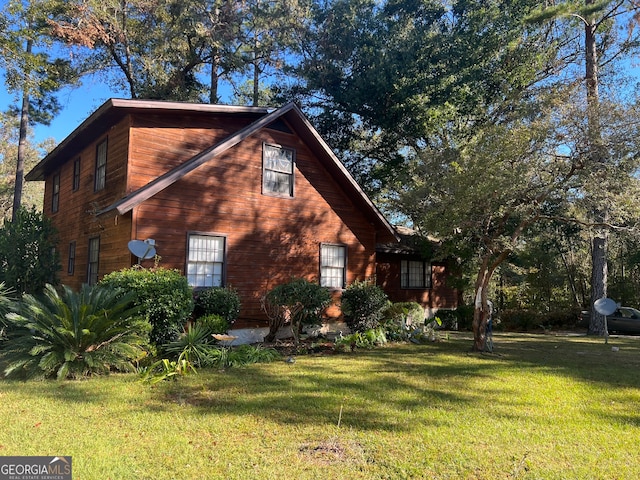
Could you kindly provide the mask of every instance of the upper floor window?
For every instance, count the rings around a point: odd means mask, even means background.
[[[68,267],[67,271],[68,275],[73,275],[75,270],[76,247],[76,242],[74,241],[69,244],[68,257]]]
[[[79,157],[75,159],[73,169],[73,173],[72,190],[75,191],[79,189],[80,185],[80,157]]]
[[[263,144],[263,193],[273,194],[292,197],[294,190],[294,150],[283,148],[279,146]]]
[[[345,287],[346,281],[346,258],[347,248],[343,245],[322,244],[320,255],[320,284],[325,287],[341,289]]]
[[[60,190],[60,173],[53,175],[52,186],[52,199],[51,210],[53,214],[59,210]]]
[[[223,285],[223,270],[225,254],[225,238],[221,236],[190,234],[188,238],[187,267],[187,278],[190,285],[194,287],[215,287]]]
[[[87,273],[87,282],[89,285],[93,285],[97,284],[98,280],[99,257],[100,247],[100,237],[94,237],[89,240],[89,253]]]
[[[429,262],[409,260],[401,260],[401,288],[431,288],[431,265]]]
[[[98,191],[105,188],[106,180],[107,149],[107,140],[105,139],[104,141],[97,145],[96,150],[95,178],[94,183],[94,191]]]

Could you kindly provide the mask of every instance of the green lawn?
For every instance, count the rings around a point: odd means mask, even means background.
[[[495,355],[470,354],[471,338],[466,334],[450,334],[447,340],[432,345],[396,345],[348,354],[298,357],[293,365],[282,361],[223,371],[202,371],[197,375],[152,386],[140,383],[136,375],[116,375],[84,381],[36,382],[0,381],[0,455],[72,455],[74,479],[418,479],[640,479],[640,338],[611,338],[607,346],[601,338],[495,334]]]

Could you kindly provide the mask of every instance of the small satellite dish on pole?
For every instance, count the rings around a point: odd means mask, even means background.
[[[608,343],[608,338],[609,336],[608,331],[607,320],[607,316],[612,314],[616,311],[618,307],[617,303],[613,300],[609,298],[602,298],[594,301],[594,307],[596,311],[600,314],[604,316],[604,324],[605,340],[605,344]]]
[[[156,253],[155,240],[151,239],[148,239],[143,241],[139,240],[132,240],[128,242],[128,248],[130,252],[138,258],[138,263],[145,259],[155,258]]]

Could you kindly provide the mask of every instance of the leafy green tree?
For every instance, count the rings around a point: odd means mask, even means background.
[[[12,111],[0,113],[0,219],[11,218],[15,188],[15,176],[18,146],[19,126],[19,120]],[[23,186],[21,204],[23,208],[41,210],[44,196],[44,182],[28,182]],[[24,170],[28,170],[37,164],[45,152],[53,149],[53,141],[49,139],[40,144],[34,144],[30,130],[24,156]]]
[[[98,374],[107,374],[112,370],[135,371],[135,363],[144,355],[150,324],[138,316],[137,309],[130,306],[133,293],[125,294],[113,289],[97,286],[84,285],[78,293],[65,286],[60,291],[48,284],[42,296],[25,295],[16,311],[7,315],[10,333],[1,352],[2,358],[7,364],[4,372],[6,376],[29,377],[40,376],[61,379],[82,377]]]
[[[597,168],[596,175],[601,178],[606,178],[607,171],[606,164],[610,161],[602,131],[604,125],[601,117],[600,68],[619,57],[626,57],[640,48],[640,31],[637,27],[640,17],[640,4],[633,0],[625,1],[568,0],[542,6],[541,12],[531,17],[536,21],[551,19],[562,22],[565,29],[576,28],[575,22],[584,30],[584,43],[582,47],[584,54],[586,106],[583,113],[587,119],[588,133],[587,142],[590,158]],[[592,264],[590,309],[591,313],[590,333],[605,335],[605,323],[604,316],[595,310],[594,301],[607,297],[607,274],[608,224],[610,223],[609,206],[605,203],[592,202],[589,209],[593,224],[592,228],[593,234],[591,253]],[[624,36],[619,37],[618,31],[625,31]]]
[[[72,83],[74,76],[70,61],[51,55],[52,39],[47,21],[48,17],[57,7],[57,2],[49,0],[8,1],[0,13],[0,23],[4,26],[0,32],[0,64],[4,69],[7,90],[20,97],[19,107],[14,107],[19,114],[20,121],[12,212],[12,218],[15,220],[22,203],[25,164],[28,151],[28,126],[38,123],[48,124],[61,108],[55,94],[62,86]]]
[[[6,286],[15,290],[19,294],[40,292],[46,284],[56,282],[56,273],[60,269],[58,257],[55,249],[56,243],[56,233],[49,219],[34,209],[28,210],[20,209],[15,220],[5,219],[3,226],[0,230],[0,282],[4,282]]]
[[[246,2],[242,22],[242,38],[245,66],[251,70],[250,83],[252,87],[250,103],[255,106],[260,104],[263,99],[268,100],[270,96],[261,87],[261,81],[266,73],[279,72],[285,64],[286,56],[290,54],[293,48],[299,41],[309,15],[309,2],[305,0],[251,0]],[[239,96],[243,95],[240,90]]]
[[[474,349],[482,351],[488,310],[487,295],[493,273],[522,243],[530,227],[538,221],[565,219],[587,227],[590,222],[576,212],[576,205],[594,190],[586,188],[596,176],[596,165],[584,147],[589,126],[573,106],[585,104],[569,74],[582,56],[571,31],[546,23],[531,24],[529,19],[541,4],[534,1],[454,1],[445,6],[439,2],[394,0],[376,4],[366,0],[335,0],[317,8],[314,27],[299,72],[304,80],[298,95],[317,113],[316,121],[345,155],[348,165],[388,211],[425,234],[436,235],[444,241],[443,254],[451,254],[476,269],[474,284]],[[626,184],[633,185],[634,156],[626,141],[613,144],[617,160],[606,177],[623,178]],[[629,134],[633,128],[616,120],[609,125]],[[608,103],[610,110],[619,110],[613,101]],[[620,191],[621,181],[608,191]],[[615,136],[612,128],[603,135]],[[314,103],[317,97],[325,104]]]

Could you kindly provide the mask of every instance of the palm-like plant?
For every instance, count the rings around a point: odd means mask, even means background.
[[[6,376],[38,376],[63,378],[74,378],[96,374],[105,374],[112,370],[129,371],[136,369],[133,362],[143,356],[148,342],[149,323],[137,315],[137,308],[132,307],[131,297],[115,289],[97,286],[92,287],[85,285],[78,293],[65,286],[59,291],[47,284],[43,296],[25,295],[15,311],[7,314],[6,318],[12,325],[10,336],[1,353],[6,365],[4,372]]]

